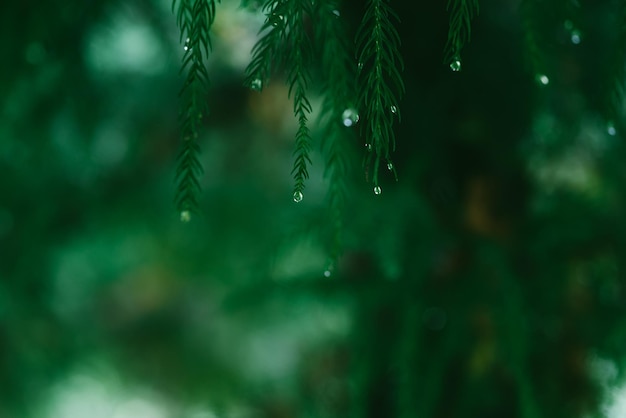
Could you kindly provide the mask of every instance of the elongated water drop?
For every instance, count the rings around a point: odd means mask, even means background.
[[[302,201],[303,197],[303,196],[302,192],[298,191],[296,191],[295,193],[294,191],[293,198],[294,202],[296,202],[297,203]]]
[[[261,91],[263,86],[261,85],[263,84],[261,79],[257,78],[253,80],[252,80],[250,84],[250,88],[255,91]]]
[[[391,171],[394,169],[393,163],[389,162],[388,161],[387,168],[390,172]]]
[[[191,218],[191,212],[188,210],[184,210],[180,212],[180,221],[184,223],[186,223],[190,222]]]
[[[536,80],[541,84],[544,85],[548,85],[550,81],[548,77],[544,74],[539,74],[536,76]]]
[[[364,65],[362,62],[359,62],[357,66],[358,70],[361,71],[363,69]]]
[[[372,144],[368,143],[365,146],[367,150],[368,151],[372,151]]]
[[[354,125],[358,122],[360,118],[358,114],[355,109],[351,108],[347,108],[342,114],[342,121],[344,126],[349,127],[353,126]]]
[[[335,9],[335,10],[332,11],[332,12],[336,17],[340,17],[340,11]]]
[[[394,105],[393,104],[390,108],[391,112],[395,114],[397,113],[397,107]]]
[[[611,136],[615,136],[617,132],[615,126],[613,122],[612,121],[607,124],[607,133]]]
[[[462,66],[462,65],[461,61],[459,57],[455,57],[451,62],[450,65],[450,69],[455,72],[459,72],[461,70]]]

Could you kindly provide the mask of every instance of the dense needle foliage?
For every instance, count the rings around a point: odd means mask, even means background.
[[[206,102],[207,91],[210,83],[206,65],[207,60],[212,47],[210,35],[210,30],[215,18],[215,0],[175,0],[172,4],[172,10],[176,9],[176,20],[180,30],[180,39],[185,42],[181,73],[186,71],[186,77],[180,95],[182,100],[181,113],[181,127],[183,142],[179,157],[177,176],[178,185],[177,190],[176,202],[182,221],[189,221],[192,211],[196,211],[198,206],[197,197],[200,188],[198,178],[203,170],[198,160],[199,149],[197,141],[202,120],[208,113],[208,108]]]

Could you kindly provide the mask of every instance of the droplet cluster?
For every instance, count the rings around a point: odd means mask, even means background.
[[[455,72],[459,72],[461,70],[462,66],[462,65],[461,61],[459,57],[455,57],[450,64],[450,69]]]
[[[352,108],[347,108],[342,114],[341,119],[342,117],[342,122],[344,126],[349,127],[353,126],[358,122],[360,118],[356,110]]]

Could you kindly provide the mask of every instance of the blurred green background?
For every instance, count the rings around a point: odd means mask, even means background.
[[[549,85],[537,84],[527,53],[519,0],[484,0],[458,74],[441,63],[448,28],[444,2],[391,2],[400,15],[407,93],[403,101],[395,161],[400,181],[384,176],[381,196],[374,196],[360,169],[363,146],[356,138],[346,149],[354,163],[344,223],[344,253],[334,265],[331,260],[332,222],[327,206],[322,156],[317,150],[303,202],[293,203],[291,169],[295,124],[285,86],[277,78],[262,94],[242,87],[244,72],[264,16],[231,0],[219,5],[209,70],[213,81],[205,132],[200,139],[203,167],[201,212],[189,223],[181,223],[173,205],[182,47],[168,0],[86,0],[61,2],[3,2],[0,15],[3,64],[0,68],[0,287],[0,418],[34,418],[457,417],[626,417],[626,392],[622,388],[626,341],[625,266],[626,254],[626,150],[605,113],[621,48],[615,1],[551,2],[529,17],[538,36]],[[343,3],[340,14],[351,34],[360,20],[361,1]],[[318,107],[321,99],[313,87],[313,101]]]

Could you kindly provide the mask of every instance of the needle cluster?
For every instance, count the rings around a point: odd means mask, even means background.
[[[206,63],[212,48],[210,30],[215,18],[215,0],[173,0],[172,9],[176,16],[177,24],[180,30],[180,41],[184,43],[184,52],[182,63],[181,72],[185,74],[185,80],[180,92],[181,107],[180,120],[183,141],[179,155],[176,175],[177,187],[175,201],[177,209],[181,214],[181,219],[188,220],[190,212],[195,211],[198,206],[198,196],[200,189],[199,177],[203,171],[199,159],[200,149],[198,145],[198,138],[203,118],[208,112],[206,98],[210,82],[206,67]]]
[[[464,46],[470,41],[471,33],[471,20],[478,14],[479,10],[478,0],[448,0],[447,9],[450,16],[450,21],[449,25],[448,38],[445,50],[445,56],[444,61],[452,67],[457,72],[460,68],[460,64],[461,52]]]
[[[401,40],[394,23],[400,21],[397,15],[385,0],[369,0],[362,20],[356,36],[358,67],[358,106],[364,115],[362,129],[366,142],[367,155],[365,160],[366,174],[369,178],[369,170],[373,166],[372,178],[375,192],[380,193],[378,177],[380,162],[384,160],[391,171],[396,172],[391,160],[391,153],[395,148],[395,134],[393,128],[395,118],[400,119],[399,101],[405,90],[401,73],[405,67],[400,52]]]

